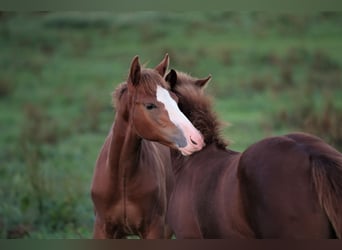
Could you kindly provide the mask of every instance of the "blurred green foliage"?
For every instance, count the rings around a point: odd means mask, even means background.
[[[223,136],[231,140],[230,148],[242,151],[249,145],[264,137],[299,130],[316,134],[342,151],[342,81],[341,77],[342,54],[342,14],[331,12],[314,13],[212,12],[161,13],[157,12],[110,13],[102,12],[28,13],[24,14],[0,12],[0,19],[0,199],[0,238],[90,238],[92,229],[93,213],[89,192],[94,163],[114,117],[110,94],[117,84],[125,80],[131,59],[137,54],[150,66],[156,65],[168,51],[172,67],[202,78],[212,73],[213,78],[206,91],[214,96],[214,107],[222,121],[231,124],[223,129]]]

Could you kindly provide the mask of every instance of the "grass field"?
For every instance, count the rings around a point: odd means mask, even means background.
[[[0,13],[0,185],[0,238],[91,238],[93,214],[89,191],[95,160],[113,120],[114,114],[111,102],[111,93],[117,84],[125,80],[131,60],[137,53],[142,61],[153,67],[162,59],[165,53],[169,53],[171,67],[199,77],[214,76],[206,91],[214,96],[214,107],[222,121],[231,124],[223,129],[223,135],[231,141],[230,148],[241,151],[254,142],[267,136],[277,135],[292,131],[304,131],[314,133],[342,151],[342,13],[294,13],[232,12],[202,12],[168,13],[148,12],[118,13],[89,12],[85,13],[67,12],[63,13],[30,13],[22,14]]]

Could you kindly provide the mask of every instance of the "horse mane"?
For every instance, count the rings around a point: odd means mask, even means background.
[[[128,89],[127,84],[126,82],[121,82],[112,93],[112,104],[115,109],[118,109],[120,101],[122,97],[127,90]]]
[[[205,142],[207,145],[215,143],[218,147],[224,149],[228,146],[229,142],[222,138],[221,134],[222,124],[219,120],[216,114],[212,108],[212,99],[205,95],[203,89],[199,87],[194,84],[197,79],[192,77],[185,73],[181,72],[177,72],[177,83],[173,90],[177,95],[179,99],[178,106],[179,104],[180,109],[184,114],[201,133],[203,134]]]

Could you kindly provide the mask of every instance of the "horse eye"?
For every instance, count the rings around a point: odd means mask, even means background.
[[[146,109],[151,110],[155,108],[157,108],[157,106],[156,105],[152,103],[147,103],[149,104],[145,104]]]

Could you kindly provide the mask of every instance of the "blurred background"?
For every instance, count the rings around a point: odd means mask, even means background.
[[[187,72],[196,77],[214,76],[206,91],[213,96],[214,107],[218,115],[227,125],[222,131],[223,136],[231,141],[230,148],[241,152],[249,145],[267,136],[278,135],[293,131],[305,131],[319,136],[341,151],[342,147],[342,12],[292,13],[249,12],[217,12],[135,12],[131,13],[79,12],[0,13],[0,195],[0,238],[90,238],[92,233],[93,211],[89,192],[94,165],[99,151],[113,121],[114,113],[111,102],[111,93],[117,84],[126,79],[131,59],[138,54],[141,61],[151,67],[160,62],[166,52],[170,54],[170,67]]]

